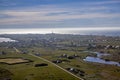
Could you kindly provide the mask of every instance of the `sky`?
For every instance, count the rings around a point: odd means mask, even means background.
[[[94,29],[92,28],[99,29],[103,29],[110,30],[115,28],[117,30],[119,29],[120,31],[120,0],[0,0],[0,29],[15,29],[34,28],[48,28],[46,29],[53,28],[51,29],[60,28],[58,29],[68,28],[72,30],[73,29]]]

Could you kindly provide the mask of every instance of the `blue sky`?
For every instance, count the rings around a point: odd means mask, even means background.
[[[95,28],[103,28],[107,29],[115,27],[119,29],[120,29],[120,0],[0,0],[0,29],[19,28]]]

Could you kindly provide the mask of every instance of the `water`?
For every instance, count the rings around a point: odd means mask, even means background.
[[[16,40],[13,40],[9,38],[6,38],[0,37],[0,42],[16,42]]]
[[[120,64],[118,62],[110,61],[106,61],[97,57],[91,57],[89,56],[85,58],[84,61],[93,62],[101,63],[106,64],[108,64],[120,66]]]
[[[93,53],[97,54],[97,57],[100,58],[102,57],[100,56],[107,56],[111,54],[103,53],[95,52]]]
[[[120,36],[120,29],[115,29],[117,28],[113,29],[115,28],[109,28],[107,29],[105,28],[106,29],[102,28],[98,29],[100,28],[21,28],[19,29],[0,29],[0,34],[40,34],[53,33],[51,32],[62,34],[73,34],[88,35],[99,35],[114,36]]]
[[[97,57],[95,57],[87,56],[84,60],[83,58],[84,61],[93,62],[101,63],[106,64],[115,65],[120,66],[120,63],[113,61],[106,61],[100,58],[102,56],[107,56],[111,54],[105,54],[97,52],[92,52],[97,54]],[[90,52],[91,54],[91,51]]]

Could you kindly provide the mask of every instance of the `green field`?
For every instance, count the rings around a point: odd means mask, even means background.
[[[79,69],[85,72],[85,75],[83,76],[79,76],[87,80],[119,80],[120,76],[119,73],[120,75],[120,67],[112,65],[109,65],[97,63],[87,62],[83,61],[83,57],[84,58],[88,55],[90,54],[88,53],[81,52],[67,51],[57,50],[52,52],[51,53],[53,54],[48,54],[44,56],[43,57],[51,61],[54,60],[59,59],[64,60],[68,60],[71,62],[63,62],[59,64],[58,65],[64,68],[68,68],[70,67]],[[65,53],[69,55],[78,54],[80,57],[73,59],[70,60],[65,58],[58,58],[58,56],[60,56],[62,54]]]
[[[30,80],[79,80],[79,79],[74,77],[74,76],[71,75],[66,72],[64,72],[64,71],[49,63],[41,60],[38,58],[31,56],[27,54],[22,54],[12,53],[7,55],[1,56],[0,56],[1,58],[8,57],[8,56],[11,57],[22,57],[24,58],[33,60],[35,62],[27,63],[20,64],[10,65],[4,64],[0,64],[0,68],[5,69],[10,71],[13,75],[11,75],[12,79],[13,80],[27,80],[25,79]],[[39,67],[34,67],[35,63],[36,64],[39,63],[46,63],[49,65],[47,66],[43,67],[45,66]],[[4,76],[7,77],[8,77],[8,75]],[[8,73],[3,73],[6,74]]]

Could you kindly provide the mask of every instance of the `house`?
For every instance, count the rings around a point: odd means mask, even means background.
[[[62,60],[55,60],[51,62],[58,64],[56,63],[62,63]]]
[[[79,74],[80,76],[84,76],[85,74],[85,72],[81,70],[74,68],[66,68],[67,70],[75,74]]]
[[[22,52],[22,54],[27,54],[29,52],[25,50],[24,50],[20,52]]]
[[[76,54],[72,55],[75,57],[80,57]]]
[[[35,53],[36,56],[40,56],[42,54],[39,53]]]
[[[114,47],[116,48],[114,49],[120,49],[120,46],[118,45]]]
[[[62,54],[61,57],[63,58],[67,58],[67,54]]]

